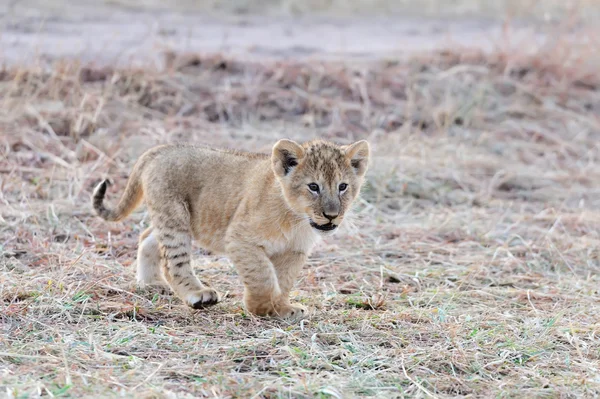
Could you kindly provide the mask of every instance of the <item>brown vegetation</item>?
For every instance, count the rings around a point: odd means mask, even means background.
[[[600,289],[600,165],[600,100],[597,46],[558,42],[531,55],[503,48],[492,54],[455,50],[411,59],[350,66],[342,63],[250,63],[218,56],[170,55],[168,71],[101,69],[63,61],[46,70],[12,68],[0,72],[0,177],[1,181],[0,260],[0,373],[4,391],[15,397],[58,396],[213,397],[590,397],[600,395]],[[113,193],[121,191],[135,158],[151,145],[182,140],[259,151],[268,150],[276,138],[307,139],[318,136],[342,142],[368,137],[375,149],[368,182],[350,227],[321,244],[305,269],[294,298],[313,309],[307,321],[292,325],[248,316],[241,307],[241,287],[230,261],[197,252],[195,266],[228,296],[214,308],[194,312],[171,295],[137,291],[134,286],[135,239],[147,224],[143,208],[124,223],[108,224],[94,217],[88,204],[93,185],[106,175],[114,177]]]

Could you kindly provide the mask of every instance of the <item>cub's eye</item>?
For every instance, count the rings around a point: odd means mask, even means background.
[[[348,186],[346,183],[341,183],[339,186],[339,191],[342,192],[346,190]]]
[[[308,183],[308,187],[312,192],[316,193],[319,193],[319,185],[315,183],[310,183],[309,185]]]

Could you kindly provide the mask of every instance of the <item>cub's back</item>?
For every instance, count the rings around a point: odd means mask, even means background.
[[[228,226],[244,196],[268,180],[267,176],[270,172],[270,159],[268,155],[237,152],[185,145],[167,145],[151,150],[147,153],[149,158],[145,167],[142,176],[144,194],[147,205],[154,210],[167,209],[173,201],[185,203],[190,213],[193,236],[206,248],[220,253],[223,249],[216,244],[222,242]]]
[[[146,196],[159,195],[197,195],[201,192],[207,190],[228,191],[239,192],[245,182],[262,167],[269,164],[269,155],[235,152],[188,145],[175,144],[162,146],[150,150],[140,158],[140,162],[144,162],[145,157],[149,158],[142,174],[143,185]]]

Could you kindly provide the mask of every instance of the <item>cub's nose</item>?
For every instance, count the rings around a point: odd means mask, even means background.
[[[332,221],[339,216],[339,214],[335,214],[335,215],[328,214],[324,212],[323,211],[323,216],[329,220],[330,222]]]

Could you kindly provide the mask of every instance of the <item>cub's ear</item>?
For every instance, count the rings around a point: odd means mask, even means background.
[[[344,151],[351,164],[355,171],[358,176],[364,176],[367,170],[370,152],[370,147],[367,141],[362,140],[346,146],[343,146]]]
[[[281,139],[275,144],[272,151],[272,168],[276,175],[282,177],[290,173],[291,170],[298,165],[299,161],[304,157],[304,149],[297,143],[293,141],[285,139]]]

